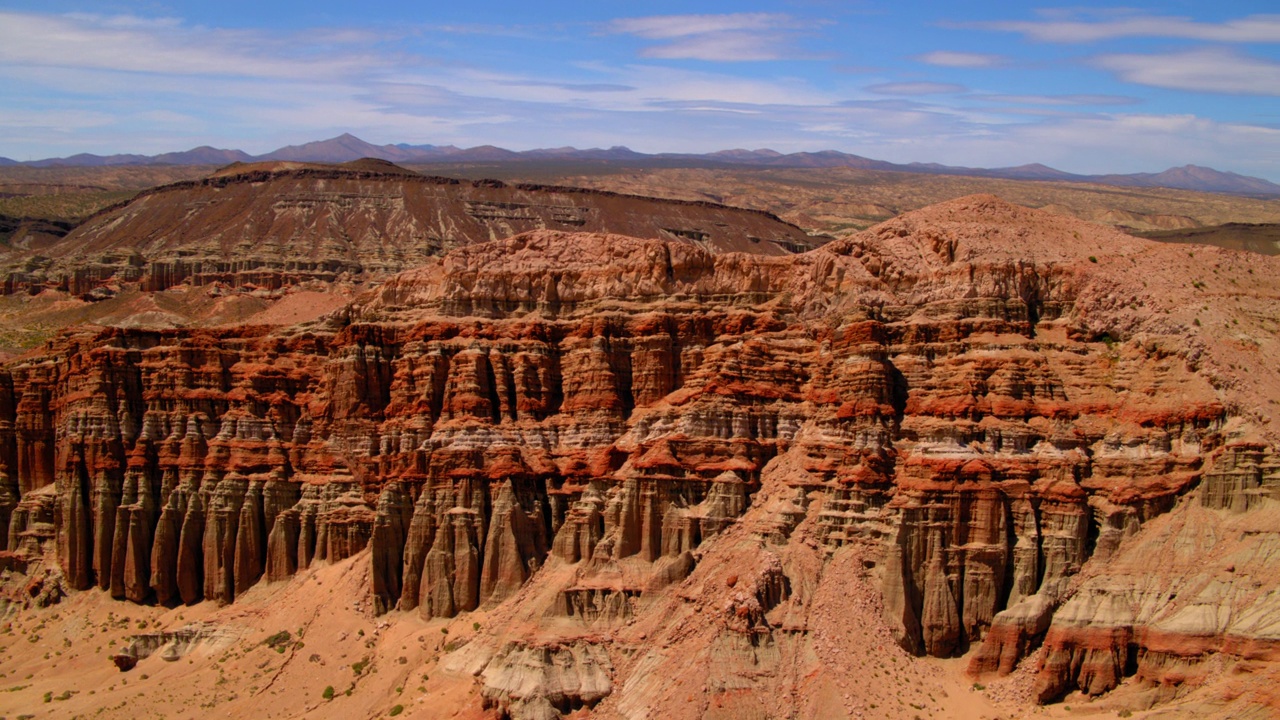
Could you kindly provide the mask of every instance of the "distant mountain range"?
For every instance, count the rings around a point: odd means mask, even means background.
[[[34,167],[165,165],[225,165],[233,162],[282,161],[337,163],[369,157],[405,164],[460,163],[497,163],[531,161],[588,161],[696,167],[854,168],[858,169],[1015,179],[1097,183],[1133,187],[1157,187],[1258,196],[1280,196],[1280,185],[1260,178],[1191,165],[1169,169],[1159,173],[1077,175],[1038,164],[993,169],[950,166],[933,163],[891,163],[832,150],[784,154],[768,149],[751,150],[735,149],[703,154],[642,154],[625,147],[582,149],[567,147],[517,152],[489,145],[473,147],[398,144],[374,145],[348,133],[331,139],[284,147],[263,155],[252,156],[242,151],[201,146],[187,151],[150,156],[127,154],[104,156],[85,154],[20,163],[7,158],[0,158],[0,166],[24,165]]]

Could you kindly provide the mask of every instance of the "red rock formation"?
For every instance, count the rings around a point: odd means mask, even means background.
[[[1175,256],[1184,251],[978,197],[899,219],[810,253],[789,258],[715,255],[686,243],[542,231],[464,248],[390,281],[324,321],[287,329],[85,330],[58,339],[42,356],[11,365],[0,387],[0,468],[17,468],[18,503],[7,505],[11,548],[28,499],[54,487],[58,554],[71,586],[101,586],[134,601],[231,601],[258,581],[282,581],[301,568],[370,550],[375,606],[440,617],[495,606],[546,623],[618,624],[715,575],[705,559],[744,546],[714,647],[774,668],[781,637],[804,632],[824,554],[852,546],[878,579],[885,617],[904,649],[945,657],[975,648],[974,672],[1007,672],[1041,642],[1049,647],[1038,693],[1047,701],[1075,687],[1096,695],[1134,671],[1164,683],[1193,650],[1270,656],[1280,645],[1261,617],[1271,599],[1240,606],[1248,619],[1219,627],[1151,614],[1166,586],[1142,583],[1135,542],[1159,543],[1147,529],[1185,512],[1187,492],[1198,492],[1197,513],[1254,517],[1277,497],[1268,401],[1280,396],[1272,368],[1231,375],[1239,354],[1259,358],[1277,342],[1255,325],[1252,347],[1194,334]],[[1217,262],[1248,286],[1230,298],[1262,316],[1280,274],[1274,261],[1218,253]],[[504,654],[518,664],[569,656],[526,643]],[[539,703],[495,679],[492,700],[499,705]],[[1129,568],[1124,585],[1109,584],[1107,568]],[[1257,441],[1223,447],[1243,434]]]

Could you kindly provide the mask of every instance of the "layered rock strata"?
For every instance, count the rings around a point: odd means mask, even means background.
[[[383,161],[365,160],[339,165],[287,163],[234,164],[203,180],[177,183],[147,191],[127,203],[101,211],[59,241],[15,249],[6,259],[4,293],[34,292],[53,287],[90,299],[99,299],[128,284],[150,292],[177,286],[214,284],[270,292],[291,286],[376,281],[421,264],[451,248],[537,229],[609,232],[687,242],[719,252],[734,250],[775,256],[808,250],[820,243],[798,228],[770,214],[709,203],[651,199],[592,190],[423,176]]]
[[[57,553],[70,585],[140,602],[232,601],[259,581],[282,581],[313,563],[341,560],[368,548],[375,607],[439,618],[494,607],[537,626],[538,639],[509,636],[476,665],[488,703],[532,718],[591,706],[618,691],[620,704],[676,692],[678,681],[612,657],[602,633],[639,619],[685,640],[703,632],[677,622],[702,587],[721,587],[703,652],[750,659],[756,675],[725,675],[698,692],[766,692],[760,680],[804,652],[826,587],[825,558],[856,557],[898,645],[913,653],[948,657],[975,648],[974,672],[1010,672],[1034,647],[1048,646],[1038,694],[1047,701],[1075,688],[1098,694],[1132,673],[1169,683],[1168,666],[1213,652],[1271,658],[1280,646],[1267,620],[1274,582],[1248,598],[1208,582],[1183,613],[1160,614],[1168,583],[1142,581],[1141,544],[1163,542],[1149,530],[1191,511],[1225,520],[1274,512],[1277,480],[1268,409],[1274,369],[1231,375],[1240,359],[1275,351],[1275,335],[1247,319],[1273,311],[1280,266],[1219,251],[1206,260],[1238,280],[1233,296],[1251,339],[1221,351],[1217,334],[1197,335],[1181,295],[1160,289],[1186,252],[978,197],[948,203],[795,257],[717,255],[683,242],[543,231],[464,248],[392,280],[321,322],[292,328],[171,331],[97,330],[70,334],[0,375],[0,511],[11,551],[38,518],[29,497],[52,497]],[[1240,613],[1208,619],[1212,598],[1229,597]],[[1096,569],[1130,567],[1133,582]],[[632,691],[606,679],[612,662]],[[1242,559],[1239,576],[1262,582]]]

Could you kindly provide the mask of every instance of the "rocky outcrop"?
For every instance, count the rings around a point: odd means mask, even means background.
[[[158,653],[165,662],[175,662],[198,648],[210,652],[224,648],[233,643],[238,637],[237,633],[227,628],[198,623],[170,631],[163,631],[133,635],[130,642],[112,656],[112,660],[122,672],[126,672],[136,667],[138,662]]]
[[[1192,333],[1201,302],[1154,287],[1181,272],[1170,248],[978,197],[899,219],[798,257],[716,255],[684,242],[541,231],[465,248],[395,278],[320,322],[284,329],[82,330],[9,367],[0,385],[0,468],[17,468],[9,527],[30,525],[29,497],[53,497],[57,555],[73,588],[100,587],[137,602],[233,601],[256,583],[282,581],[314,563],[339,561],[366,550],[376,608],[447,618],[478,609],[524,613],[540,640],[514,636],[505,660],[485,679],[487,697],[510,713],[550,717],[599,700],[608,652],[602,636],[665,607],[662,623],[675,623],[700,583],[716,583],[725,595],[690,605],[715,614],[703,650],[772,670],[724,671],[722,690],[747,693],[787,657],[803,657],[829,557],[857,558],[859,583],[875,583],[883,603],[858,602],[892,628],[892,639],[911,653],[949,656],[975,649],[974,672],[1009,672],[1035,647],[1048,646],[1039,697],[1048,700],[1074,687],[1102,693],[1128,672],[1169,679],[1191,650],[1269,656],[1278,646],[1266,621],[1270,591],[1250,595],[1229,618],[1162,614],[1173,585],[1147,581],[1137,546],[1165,547],[1157,529],[1193,513],[1250,524],[1273,510],[1276,485],[1269,414],[1274,369],[1232,370],[1279,347],[1261,324],[1248,327],[1253,344]],[[1261,318],[1269,296],[1249,290],[1280,280],[1280,267],[1222,254],[1220,272],[1240,272],[1239,303]],[[1170,560],[1192,569],[1206,545],[1188,540],[1193,550]],[[679,638],[704,637],[692,626],[664,626]],[[1238,577],[1261,577],[1243,560],[1235,560]],[[1205,607],[1223,586],[1202,584]]]
[[[1092,697],[1113,689],[1129,676],[1158,690],[1158,697],[1168,700],[1203,682],[1210,671],[1204,662],[1217,654],[1250,660],[1280,659],[1280,596],[1270,582],[1267,566],[1275,561],[1280,528],[1275,522],[1280,506],[1265,494],[1275,478],[1261,480],[1264,495],[1259,498],[1259,479],[1275,475],[1276,455],[1255,443],[1240,443],[1225,447],[1205,473],[1198,499],[1151,523],[1146,532],[1121,546],[1116,555],[1089,576],[1053,616],[1045,632],[1046,651],[1034,689],[1041,702],[1054,700],[1075,689]]]
[[[487,662],[479,674],[482,684],[482,695],[487,705],[496,709],[501,717],[517,720],[540,720],[560,717],[583,708],[591,708],[610,693],[612,665],[606,650],[598,645],[576,643],[565,646],[539,647],[512,644],[504,648]]]

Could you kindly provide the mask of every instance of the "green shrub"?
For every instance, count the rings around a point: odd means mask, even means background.
[[[396,716],[402,713],[404,709],[403,705],[397,704],[390,709],[389,716]]]
[[[325,687],[322,693],[322,698],[326,700],[330,700],[334,697],[335,691],[334,687],[330,685]]]
[[[290,642],[292,638],[292,634],[287,630],[283,630],[272,635],[265,640],[264,644],[277,649],[282,648]]]

